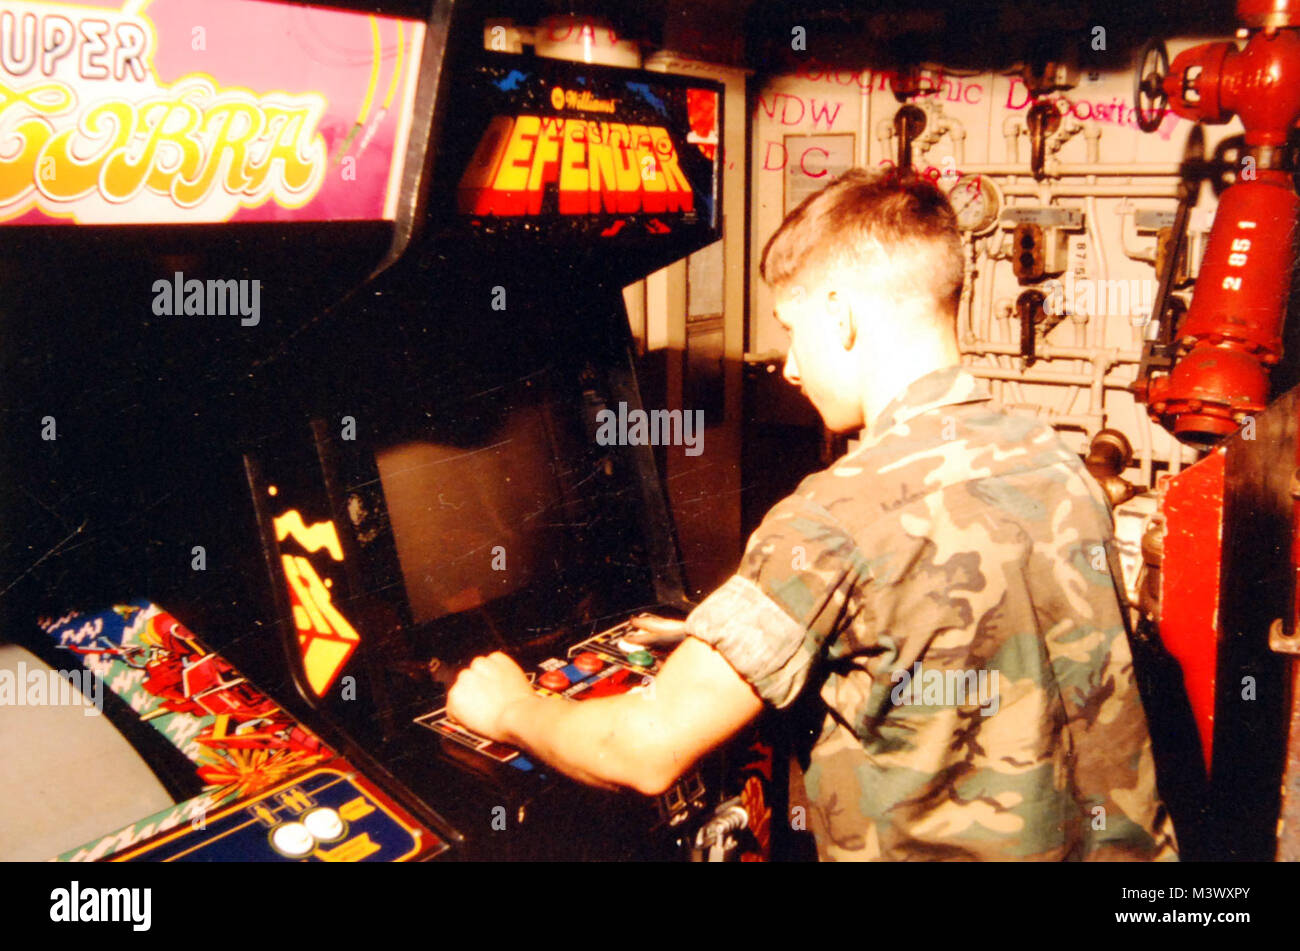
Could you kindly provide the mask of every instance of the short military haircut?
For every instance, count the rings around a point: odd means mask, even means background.
[[[906,171],[851,169],[795,208],[768,241],[761,258],[760,275],[778,291],[822,269],[845,265],[876,282],[888,282],[883,289],[898,299],[930,296],[939,315],[955,321],[963,283],[963,250],[954,212],[946,196],[932,182]]]

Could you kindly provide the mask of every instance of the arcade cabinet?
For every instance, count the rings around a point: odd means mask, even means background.
[[[536,689],[581,699],[648,687],[670,646],[628,644],[626,621],[637,612],[685,613],[675,536],[649,441],[605,424],[642,415],[621,288],[720,237],[718,156],[692,129],[692,117],[719,114],[714,82],[487,49],[484,10],[471,3],[306,6],[250,0],[204,3],[206,68],[191,47],[192,0],[158,0],[137,14],[99,4],[129,46],[103,80],[77,73],[74,59],[51,61],[52,76],[0,74],[8,94],[0,120],[25,130],[29,149],[10,162],[0,300],[5,346],[4,633],[56,669],[88,669],[105,683],[104,712],[164,785],[172,805],[61,853],[63,859],[294,860],[767,857],[773,755],[756,731],[708,758],[661,798],[586,789],[521,753],[475,736],[443,716],[446,692],[461,665],[480,653],[504,649],[534,673]],[[30,5],[33,28],[64,35],[40,3]],[[136,175],[135,191],[107,192],[117,171]],[[208,305],[224,289],[244,296],[218,315]]]

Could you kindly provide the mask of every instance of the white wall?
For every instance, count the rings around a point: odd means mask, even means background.
[[[1149,479],[1153,460],[1171,461],[1173,469],[1195,458],[1148,418],[1121,387],[1133,379],[1145,321],[1140,311],[1153,298],[1157,279],[1153,264],[1127,256],[1154,255],[1155,234],[1134,231],[1133,210],[1175,210],[1176,169],[1192,124],[1169,113],[1156,133],[1144,134],[1131,122],[1132,70],[1079,75],[1077,86],[1063,94],[1073,105],[1062,121],[1047,181],[1036,183],[1030,172],[1030,142],[1024,125],[1030,96],[1016,76],[988,73],[958,75],[928,63],[938,93],[916,101],[930,113],[927,133],[914,148],[913,164],[923,171],[932,167],[948,187],[963,173],[986,172],[1003,191],[1006,206],[1060,206],[1083,211],[1085,227],[1068,235],[1069,268],[1081,295],[1084,281],[1123,281],[1134,299],[1124,308],[1119,285],[1098,285],[1092,312],[1065,319],[1046,336],[1047,347],[1072,347],[1070,359],[1042,359],[1025,372],[1018,356],[981,354],[978,349],[1001,345],[1018,353],[1019,324],[1010,309],[1021,290],[1009,259],[1010,225],[968,242],[972,265],[963,315],[965,363],[1013,378],[990,383],[997,397],[1055,419],[1069,443],[1082,452],[1090,435],[1106,425],[1126,433],[1142,462],[1129,476],[1134,482]],[[793,163],[793,185],[828,182],[823,153],[797,142],[784,154],[785,137],[849,132],[854,136],[853,161],[864,166],[878,166],[896,157],[896,142],[882,136],[899,106],[883,74],[864,64],[861,70],[826,71],[816,65],[773,79],[760,92],[753,115],[750,317],[747,350],[756,356],[783,350],[785,337],[771,316],[771,292],[757,277],[762,246],[782,221],[786,165]],[[1191,218],[1192,248],[1197,262],[1212,220],[1215,198],[1207,185]],[[1206,128],[1206,155],[1222,137],[1242,131],[1236,120],[1225,126]],[[1181,49],[1215,38],[1187,37],[1168,41],[1171,60]],[[1020,382],[1022,371],[1028,380],[1060,375],[1067,379],[1053,383]],[[1102,367],[1100,399],[1092,379],[1097,365]]]

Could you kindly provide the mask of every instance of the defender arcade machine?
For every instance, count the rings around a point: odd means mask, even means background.
[[[574,699],[648,687],[669,647],[628,644],[625,620],[636,611],[685,610],[671,522],[648,445],[602,422],[640,413],[622,286],[718,238],[719,166],[701,117],[716,117],[720,88],[705,81],[484,50],[484,11],[438,3],[424,20],[233,0],[217,19],[243,25],[270,16],[287,74],[265,88],[311,90],[311,74],[292,69],[295,43],[315,66],[364,66],[359,89],[317,94],[328,115],[354,115],[332,125],[315,112],[266,128],[300,135],[295,158],[315,161],[316,196],[263,200],[260,219],[335,218],[321,201],[332,185],[352,203],[378,163],[390,189],[374,226],[260,224],[104,229],[63,240],[78,229],[44,224],[54,206],[38,183],[13,262],[66,248],[98,281],[43,305],[45,320],[28,327],[12,413],[26,428],[19,457],[32,464],[5,473],[8,507],[46,533],[27,543],[48,555],[29,566],[10,540],[5,621],[56,669],[77,658],[106,678],[105,710],[166,782],[177,806],[65,854],[77,858],[656,858],[766,852],[771,751],[751,735],[708,759],[661,798],[586,789],[519,753],[461,731],[440,713],[457,668],[477,654],[503,648],[534,673],[536,688]],[[189,274],[262,280],[259,327],[219,318],[141,316],[154,298],[138,290],[166,277],[184,304]],[[53,328],[106,286],[120,324],[103,352],[93,321],[73,335]],[[167,201],[164,173],[188,178],[185,151],[162,149],[143,191],[152,207]],[[173,0],[158,0],[140,14],[156,35],[158,83],[163,52],[192,11],[168,20]],[[189,139],[201,155],[233,121],[197,120]],[[226,166],[221,198],[235,207],[256,189]],[[133,144],[167,133],[166,118],[140,119]],[[48,415],[65,428],[51,444],[27,436]],[[95,127],[85,121],[66,136],[90,152]],[[75,531],[66,543],[23,496]],[[269,155],[263,146],[226,150],[231,162]],[[247,59],[271,69],[272,55]]]

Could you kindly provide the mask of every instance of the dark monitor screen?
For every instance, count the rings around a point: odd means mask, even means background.
[[[418,623],[473,609],[556,576],[576,556],[564,514],[564,495],[557,476],[546,411],[537,406],[516,406],[471,447],[417,438],[396,443],[374,454],[412,620]]]

